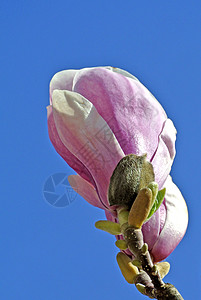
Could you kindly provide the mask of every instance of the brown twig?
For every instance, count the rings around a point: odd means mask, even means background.
[[[141,229],[137,229],[132,226],[129,226],[128,223],[124,223],[121,227],[121,231],[130,251],[135,257],[137,259],[141,262],[142,271],[136,279],[135,284],[142,284],[143,288],[143,293],[148,296],[160,300],[168,299],[169,300],[182,300],[183,298],[178,291],[174,286],[168,283],[164,283],[156,267],[153,263],[149,252],[147,244],[144,244],[143,235]]]

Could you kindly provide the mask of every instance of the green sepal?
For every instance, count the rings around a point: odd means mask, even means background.
[[[138,290],[138,291],[144,295],[146,295],[146,289],[144,285],[142,284],[138,283],[137,282],[136,287]]]
[[[95,223],[95,227],[98,229],[105,231],[113,235],[120,235],[121,233],[121,229],[119,223],[115,223],[107,220],[100,220]]]
[[[129,247],[128,246],[125,240],[117,240],[115,243],[116,246],[121,250],[125,250]]]
[[[145,254],[148,252],[148,244],[146,243],[144,243],[141,249],[141,251],[144,255]]]
[[[124,225],[123,224],[128,222],[129,211],[125,208],[124,207],[121,207],[117,208],[117,210],[118,218],[120,226]]]
[[[158,192],[156,198],[150,211],[147,219],[148,221],[151,217],[158,209],[162,203],[164,199],[166,190],[166,188],[163,189],[159,191]]]

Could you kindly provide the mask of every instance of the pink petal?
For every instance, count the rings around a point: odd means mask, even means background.
[[[121,74],[112,71],[105,68],[93,68],[91,69],[84,69],[78,72],[75,77],[74,80],[73,90],[81,94],[94,104],[97,110],[111,128],[125,153],[126,154],[134,153],[138,155],[147,153],[149,159],[151,159],[157,148],[158,144],[158,137],[162,129],[163,124],[167,117],[162,107],[159,103],[143,85],[139,81],[126,77]]]
[[[166,258],[176,247],[184,236],[187,227],[188,221],[188,213],[186,204],[184,199],[180,191],[177,187],[172,181],[171,177],[169,175],[164,185],[166,188],[165,204],[167,213],[165,223],[159,237],[152,250],[152,254],[154,257],[155,262],[160,261]]]
[[[113,72],[119,73],[120,74],[126,77],[131,78],[137,81],[139,81],[135,76],[128,72],[122,69],[114,67],[108,66],[106,67],[102,67],[104,68],[112,71]]]
[[[56,73],[52,78],[50,84],[50,104],[52,104],[52,94],[55,89],[62,90],[67,90],[72,91],[73,81],[76,73],[80,71],[78,70],[70,69],[68,70],[63,70],[59,72]],[[134,76],[126,71],[122,70],[118,68],[108,67],[102,67],[108,69],[121,74],[127,77],[134,78],[132,79],[138,80]],[[91,68],[84,68],[84,70],[89,70],[93,68]]]
[[[68,178],[68,180],[72,188],[81,196],[90,204],[94,206],[98,207],[102,209],[106,209],[105,208],[102,204],[94,186],[82,178],[81,176],[77,175],[70,175]]]
[[[150,219],[149,221],[148,221],[144,224],[143,225],[142,229],[144,240],[144,241],[148,244],[149,248],[150,251],[157,240],[159,234],[160,228],[160,212],[161,211],[157,210]]]
[[[114,222],[117,222],[117,217],[116,219],[117,215],[116,211],[112,211],[106,210],[105,213],[107,220]]]
[[[175,155],[176,151],[175,150],[176,130],[174,126],[172,121],[169,119],[167,119],[164,124],[163,130],[162,131],[159,137],[159,141],[158,146],[156,152],[151,160],[152,164],[153,164],[155,176],[155,180],[158,184],[160,189],[161,188],[162,188],[167,177],[170,172],[171,168]]]
[[[48,119],[48,131],[50,139],[55,149],[62,158],[67,162],[69,166],[73,169],[85,179],[90,182],[95,186],[95,185],[94,181],[90,173],[80,160],[77,159],[66,147],[63,143],[60,138],[57,130],[55,124],[53,116],[52,107],[48,105],[47,109]]]
[[[79,70],[64,70],[55,74],[52,79],[50,83],[50,104],[52,104],[52,94],[55,89],[62,90],[67,90],[72,91],[73,80],[75,75],[78,71]]]
[[[53,113],[58,133],[63,143],[69,150],[72,153],[84,164],[94,178],[98,194],[101,200],[108,209],[109,206],[107,196],[109,181],[114,169],[119,161],[124,155],[124,154],[119,144],[111,130],[92,104],[86,99],[77,93],[66,91],[55,90],[53,93]]]

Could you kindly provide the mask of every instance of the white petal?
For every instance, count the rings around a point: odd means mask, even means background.
[[[52,102],[52,94],[55,89],[62,90],[67,90],[71,91],[72,89],[73,84],[73,80],[75,76],[75,74],[79,71],[77,70],[64,70],[59,72],[54,75],[50,82],[50,105]]]
[[[99,196],[106,206],[108,206],[107,194],[110,178],[119,160],[125,155],[113,133],[105,121],[98,113],[93,104],[76,92],[56,90],[53,93],[53,112],[56,126],[60,137],[65,146],[85,165],[94,178],[97,188]]]

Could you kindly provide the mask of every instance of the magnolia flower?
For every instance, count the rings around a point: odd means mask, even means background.
[[[127,72],[117,68],[107,67],[97,67],[78,70],[67,70],[57,73],[52,79],[50,85],[50,106],[48,106],[48,129],[50,139],[56,150],[78,174],[69,176],[69,181],[72,187],[87,201],[94,206],[104,209],[108,220],[117,221],[115,207],[111,207],[108,202],[108,189],[111,176],[118,162],[126,155],[132,153],[138,155],[147,154],[147,158],[153,165],[155,176],[155,180],[158,184],[160,189],[166,186],[166,196],[161,206],[148,221],[142,227],[144,240],[147,244],[155,262],[163,260],[171,253],[181,240],[187,228],[188,216],[186,205],[181,193],[174,183],[169,175],[175,154],[176,129],[160,104],[148,90],[132,75]]]

